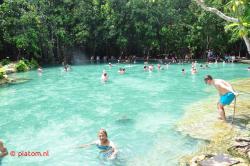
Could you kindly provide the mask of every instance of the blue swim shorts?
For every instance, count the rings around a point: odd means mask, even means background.
[[[220,97],[220,104],[225,105],[230,105],[233,100],[234,100],[235,96],[232,92],[229,92],[225,94]]]

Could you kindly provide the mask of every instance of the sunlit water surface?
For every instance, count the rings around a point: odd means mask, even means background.
[[[209,69],[200,69],[197,75],[190,75],[190,65],[171,65],[160,72],[156,69],[152,72],[143,72],[143,64],[123,65],[125,64],[115,65],[111,68],[106,64],[95,65],[73,66],[71,72],[64,72],[61,67],[44,68],[42,76],[35,71],[15,74],[11,77],[19,77],[32,79],[25,83],[0,87],[0,138],[4,140],[9,151],[13,150],[17,153],[21,151],[49,151],[49,157],[11,157],[10,155],[2,160],[2,166],[46,166],[51,165],[56,166],[65,165],[70,166],[131,165],[157,165],[172,166],[177,165],[181,156],[189,154],[197,149],[201,142],[176,131],[176,125],[184,113],[184,108],[188,105],[210,95],[214,95],[217,91],[207,92],[203,79],[204,75],[209,74],[227,80],[239,79],[249,77],[250,72],[246,71],[247,65],[239,64],[212,64]],[[73,148],[79,145],[91,142],[97,139],[97,133],[100,128],[107,129],[109,137],[119,148],[118,158],[114,161],[103,161],[98,158],[98,149],[94,147],[79,149]],[[101,73],[104,68],[108,72],[110,80],[105,84],[100,81]],[[125,67],[128,72],[124,75],[118,75],[118,67]],[[181,69],[186,68],[187,74],[182,76]]]

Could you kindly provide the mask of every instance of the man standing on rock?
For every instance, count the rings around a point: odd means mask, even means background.
[[[238,95],[234,90],[232,86],[232,85],[225,81],[221,79],[213,79],[211,75],[206,75],[204,79],[205,83],[209,85],[214,85],[214,87],[218,90],[220,97],[220,99],[218,103],[218,109],[220,116],[219,120],[220,119],[224,121],[226,121],[225,113],[224,108],[225,105],[230,105],[231,103],[235,98]]]

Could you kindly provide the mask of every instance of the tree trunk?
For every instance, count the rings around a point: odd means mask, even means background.
[[[247,47],[248,53],[250,56],[250,41],[247,35],[243,36],[243,38]]]
[[[206,6],[206,3],[205,5],[204,0],[195,0],[195,1],[200,7],[206,11],[210,12],[215,14],[221,18],[229,22],[233,22],[238,23],[240,20],[236,18],[232,17],[230,17],[226,15],[220,11],[218,9]],[[243,36],[243,38],[247,47],[248,53],[250,56],[250,41],[247,35]]]

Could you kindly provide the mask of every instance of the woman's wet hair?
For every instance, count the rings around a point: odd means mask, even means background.
[[[106,137],[108,137],[107,132],[105,129],[100,129],[99,133],[104,133]]]

